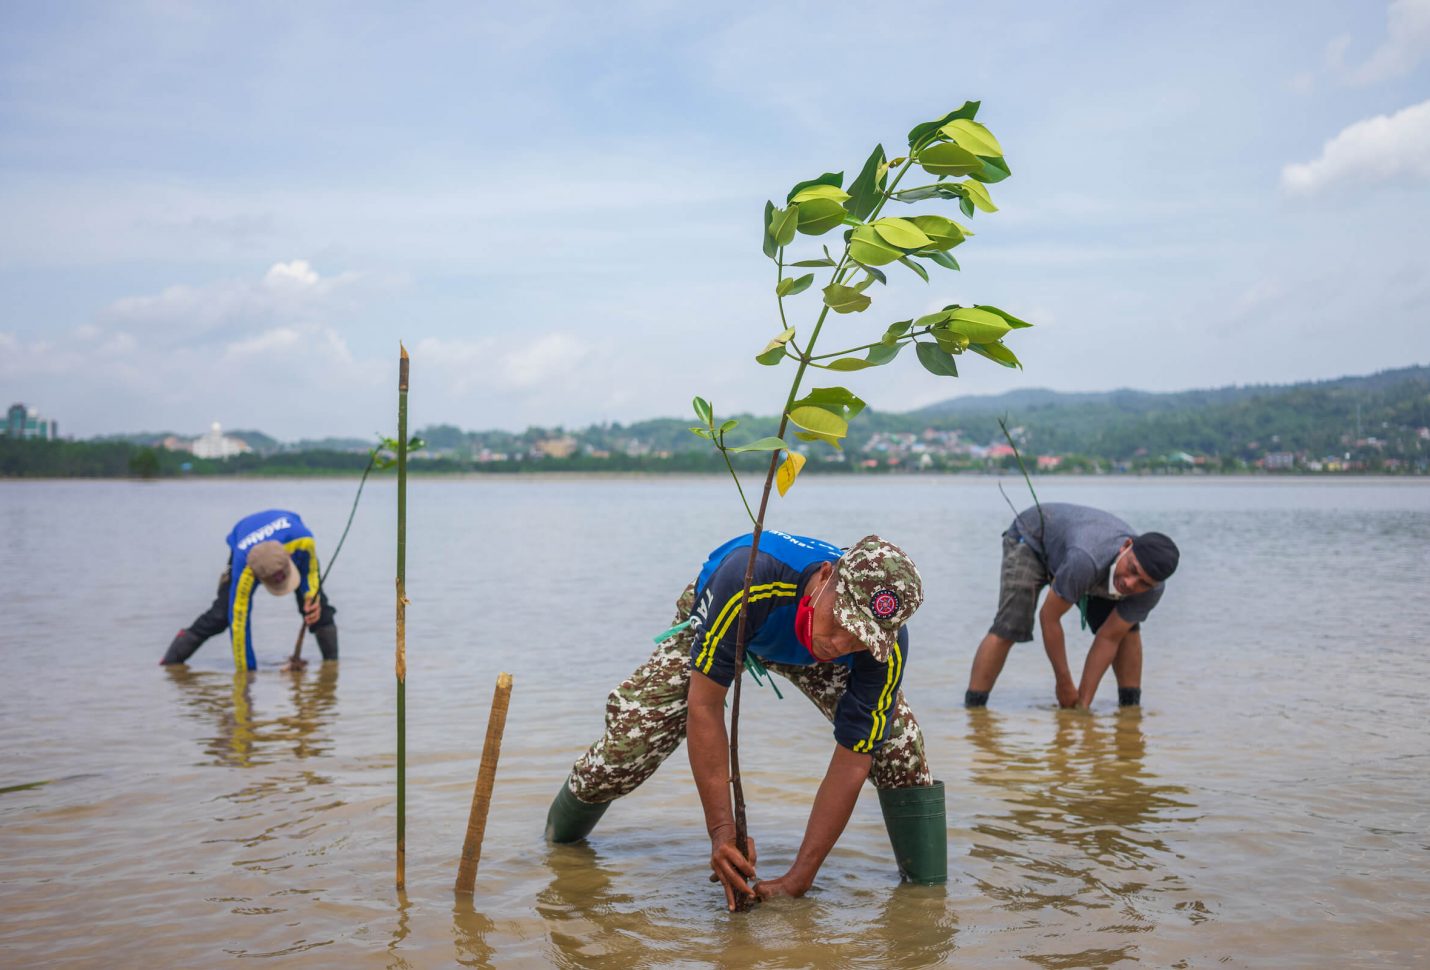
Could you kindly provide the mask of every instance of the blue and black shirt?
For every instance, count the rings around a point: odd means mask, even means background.
[[[292,559],[300,577],[297,593],[305,600],[319,591],[319,566],[313,535],[296,513],[278,508],[249,515],[238,522],[227,537],[231,555],[229,599],[229,626],[236,669],[257,670],[256,658],[252,647],[250,614],[253,592],[260,584],[255,574],[247,565],[248,552],[256,544],[271,540],[281,543]]]
[[[842,550],[821,540],[769,530],[762,533],[750,589],[747,650],[765,662],[804,666],[817,662],[795,636],[795,614],[806,584],[823,563],[837,561]],[[733,681],[736,639],[751,533],[724,543],[710,554],[696,581],[696,601],[691,615],[692,667],[726,688]],[[907,628],[901,628],[887,662],[879,663],[866,651],[854,652],[831,662],[850,668],[849,680],[834,717],[835,741],[854,752],[869,753],[881,746],[887,733],[888,721],[900,688],[908,646]]]

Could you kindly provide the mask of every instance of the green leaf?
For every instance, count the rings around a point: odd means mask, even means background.
[[[940,119],[915,126],[908,134],[908,144],[911,149],[915,148],[919,142],[936,132],[952,120],[963,118],[971,119],[975,117],[980,105],[978,101],[967,101],[959,108],[945,115]]]
[[[870,226],[861,226],[853,229],[849,243],[850,257],[858,262],[867,266],[882,265],[894,262],[904,255],[903,251],[887,242]]]
[[[970,345],[969,349],[1006,367],[1022,369],[1021,363],[1013,352],[1000,342],[996,343],[982,344],[974,343]]]
[[[851,420],[866,407],[865,402],[846,388],[837,386],[825,388],[814,388],[804,397],[794,402],[791,407],[813,406],[833,411]]]
[[[825,199],[841,203],[850,198],[849,193],[844,191],[836,185],[817,183],[805,187],[794,193],[789,201],[793,203],[802,203],[816,199]]]
[[[920,329],[927,327],[937,326],[945,321],[948,315],[948,311],[946,307],[945,309],[921,316],[913,321],[913,327]]]
[[[965,228],[948,218],[937,215],[919,215],[910,219],[930,240],[928,245],[931,249],[942,251],[950,249],[962,243],[967,233]]]
[[[919,165],[930,174],[949,176],[963,176],[979,172],[984,167],[985,161],[963,148],[950,142],[940,142],[926,147],[920,151],[917,160]]]
[[[761,353],[756,356],[756,360],[763,365],[770,366],[779,364],[785,356],[784,351],[785,344],[795,335],[795,328],[790,327],[772,338]]]
[[[839,372],[857,371],[877,365],[863,358],[853,357],[835,359],[827,364],[817,365],[829,370]]]
[[[921,254],[932,262],[951,270],[959,270],[960,268],[956,260],[946,252],[938,251]]]
[[[798,231],[810,235],[819,235],[843,223],[847,213],[844,207],[837,201],[825,198],[815,198],[798,203]]]
[[[976,305],[976,308],[982,310],[999,315],[1007,322],[1012,329],[1020,329],[1034,326],[996,307],[989,305]]]
[[[984,310],[973,308],[956,308],[949,311],[945,322],[939,326],[944,329],[967,336],[971,342],[983,344],[997,342],[1009,331],[1010,326],[1002,316]]]
[[[798,206],[793,205],[784,209],[776,209],[771,217],[770,234],[777,246],[785,246],[793,241],[798,223]]]
[[[981,124],[968,118],[959,118],[950,121],[939,129],[940,133],[976,155],[991,157],[1001,157],[1004,153],[996,138]]]
[[[986,187],[978,181],[970,179],[959,185],[967,194],[966,198],[980,209],[986,212],[997,212],[997,206],[993,204],[991,197]]]
[[[862,221],[868,217],[876,208],[885,186],[887,171],[885,154],[882,144],[875,147],[858,175],[849,188],[849,198],[845,203],[845,208],[856,218]]]
[[[1011,173],[1006,161],[1001,158],[983,158],[981,167],[975,171],[971,172],[972,178],[982,183],[995,183],[1007,178]]]
[[[723,422],[718,430],[721,435],[738,426],[739,422],[737,419],[730,419]]]
[[[777,287],[777,295],[781,297],[800,293],[809,288],[813,280],[813,274],[809,273],[796,278],[786,278],[781,280]]]
[[[966,217],[972,218],[975,211],[975,207],[971,199],[965,196],[959,199],[959,204],[960,210],[964,213]]]
[[[871,224],[880,237],[890,244],[905,250],[917,249],[930,245],[932,241],[915,222],[901,218],[887,217],[878,220]]]
[[[790,422],[803,430],[823,437],[842,438],[847,435],[848,423],[845,419],[821,407],[805,406],[792,408],[789,414]]]
[[[942,349],[952,354],[959,354],[967,350],[970,344],[970,340],[967,336],[942,329],[936,329],[932,331],[932,335]]]
[[[792,202],[797,201],[794,197],[807,187],[818,185],[826,185],[841,188],[843,179],[843,172],[837,173],[825,173],[818,178],[799,182],[789,192],[787,201]]]
[[[824,303],[837,313],[845,314],[865,310],[871,303],[871,299],[853,287],[836,284],[830,284],[823,289]]]
[[[894,343],[892,344],[879,344],[871,347],[863,358],[853,357],[839,358],[824,366],[828,369],[834,371],[855,371],[886,364],[896,358],[904,344]]]
[[[912,320],[894,322],[888,326],[882,338],[882,342],[890,343],[907,333],[912,326]]]
[[[953,356],[933,343],[921,342],[916,345],[918,359],[925,369],[938,376],[958,377],[956,362]]]
[[[909,257],[903,257],[898,261],[912,270],[923,279],[926,283],[929,282],[929,276],[926,269]]]
[[[737,453],[760,451],[767,452],[788,449],[786,443],[780,437],[766,437],[746,444],[727,448],[728,452]]]
[[[910,203],[933,198],[953,199],[962,197],[961,184],[953,184],[937,183],[896,192],[893,197],[901,202]]]
[[[698,396],[692,400],[693,407],[698,419],[708,426],[713,424],[713,415],[712,408],[709,402]]]
[[[875,365],[883,365],[895,359],[905,344],[896,342],[892,344],[880,344],[870,348],[865,358]]]
[[[777,247],[771,234],[771,223],[775,208],[772,202],[767,201],[764,212],[764,222],[763,251],[768,258],[775,259]]]
[[[835,261],[829,258],[818,258],[798,261],[788,265],[795,267],[802,268],[823,267],[831,267],[836,265]]]
[[[873,267],[864,266],[859,267],[871,278],[876,280],[882,285],[887,285],[887,276],[883,271]]]
[[[692,433],[703,438],[710,439],[711,433],[708,429],[696,426],[688,429]]]

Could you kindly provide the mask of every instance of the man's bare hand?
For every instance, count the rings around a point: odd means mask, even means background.
[[[794,897],[801,897],[807,891],[806,887],[795,882],[790,875],[786,875],[775,879],[761,880],[755,884],[754,889],[759,899],[764,900],[783,896]]]
[[[1058,681],[1055,687],[1055,692],[1058,704],[1063,708],[1071,708],[1077,704],[1079,695],[1078,687],[1070,681]]]
[[[711,881],[720,881],[723,885],[729,911],[735,911],[737,894],[755,895],[747,880],[754,876],[756,852],[754,838],[746,837],[750,855],[747,860],[737,849],[733,837],[712,842],[710,865],[712,870]]]
[[[316,595],[311,595],[305,602],[303,610],[303,614],[304,620],[307,626],[311,627],[319,620],[321,613],[320,598]]]

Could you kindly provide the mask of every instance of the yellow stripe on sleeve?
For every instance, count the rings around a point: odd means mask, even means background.
[[[871,730],[867,738],[857,743],[854,750],[858,752],[872,751],[874,741],[882,737],[887,723],[887,713],[894,700],[895,694],[894,686],[898,683],[902,665],[902,657],[897,640],[892,646],[890,657],[886,664],[886,680],[871,717]]]
[[[247,659],[246,655],[248,618],[252,593],[256,580],[255,575],[251,569],[245,566],[239,577],[230,619],[231,640],[236,671],[247,671]]]
[[[301,537],[285,543],[284,549],[290,554],[300,550],[307,552],[309,557],[308,572],[308,596],[316,595],[319,588],[320,574],[314,539],[310,537]]]
[[[696,660],[696,668],[707,675],[710,671],[718,645],[739,613],[738,607],[743,593],[742,589],[734,594],[722,609],[715,622],[707,632],[702,650]],[[751,587],[750,604],[767,599],[776,598],[793,598],[797,592],[796,584],[784,582],[773,582]]]

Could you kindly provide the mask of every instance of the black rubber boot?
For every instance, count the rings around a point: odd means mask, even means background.
[[[182,664],[195,652],[205,639],[194,634],[187,630],[180,630],[169,647],[164,657],[160,662],[161,665]]]
[[[586,838],[609,807],[610,803],[588,803],[580,800],[570,791],[569,782],[564,784],[549,808],[544,835],[548,841],[556,843],[571,843]]]
[[[986,707],[990,695],[990,691],[977,691],[969,689],[965,693],[965,708]]]
[[[338,657],[338,637],[336,624],[329,624],[328,626],[313,628],[312,633],[317,642],[324,661],[336,661]]]
[[[1140,706],[1141,695],[1141,691],[1140,687],[1118,687],[1119,699],[1119,706],[1125,707],[1130,706]]]
[[[902,880],[918,884],[941,884],[947,882],[947,828],[943,781],[935,781],[932,786],[878,790],[879,800]]]

